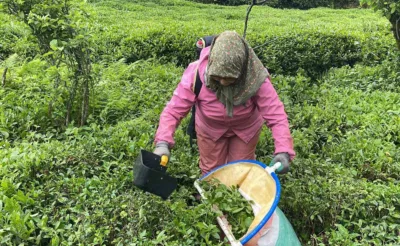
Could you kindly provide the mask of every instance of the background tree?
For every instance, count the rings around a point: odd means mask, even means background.
[[[400,1],[398,0],[361,0],[361,4],[366,4],[370,6],[376,11],[382,11],[382,13],[390,22],[392,26],[392,30],[395,38],[396,40],[397,47],[400,51]]]
[[[55,67],[57,69],[63,65],[67,66],[72,76],[71,81],[65,81],[61,83],[60,75],[54,77],[54,83],[53,98],[58,97],[61,93],[59,89],[60,84],[64,84],[65,88],[68,92],[65,101],[66,108],[65,123],[67,125],[73,120],[72,116],[73,112],[79,112],[75,120],[83,126],[88,118],[90,89],[93,83],[93,79],[91,75],[91,61],[90,57],[92,52],[90,41],[91,37],[88,24],[88,15],[80,5],[80,1],[68,0],[33,0],[29,1],[9,0],[3,0],[3,11],[13,15],[26,24],[31,30],[32,34],[36,39],[42,56],[49,62],[49,66]],[[53,102],[49,103],[49,115],[51,115]]]

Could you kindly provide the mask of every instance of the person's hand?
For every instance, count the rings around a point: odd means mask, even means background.
[[[271,162],[272,165],[278,162],[282,163],[281,164],[281,167],[276,170],[276,173],[279,174],[285,174],[289,171],[289,167],[290,157],[288,153],[280,153],[276,154]]]
[[[154,149],[153,153],[158,155],[161,156],[165,155],[169,157],[170,157],[170,152],[168,143],[164,141],[161,141],[157,143],[156,146],[155,151]]]

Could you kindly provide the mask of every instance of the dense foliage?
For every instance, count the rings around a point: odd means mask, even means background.
[[[382,18],[372,14],[367,10],[338,10],[315,9],[308,11],[291,10],[281,11],[264,6],[253,8],[248,25],[247,38],[260,57],[272,73],[295,75],[299,69],[306,72],[308,76],[317,77],[330,68],[358,63],[373,64],[389,55],[395,49],[393,40],[387,37],[389,23]],[[163,6],[155,8],[154,3],[138,4],[134,2],[116,1],[103,1],[94,3],[100,24],[96,27],[100,33],[94,41],[99,45],[96,55],[97,59],[106,62],[113,62],[124,57],[128,63],[154,56],[164,62],[172,62],[178,65],[185,66],[194,59],[193,46],[196,39],[205,35],[215,34],[225,29],[235,30],[242,34],[247,6],[233,7],[223,7],[219,6],[206,8],[202,5],[189,2],[165,1]],[[118,24],[122,15],[132,20],[122,26]]]
[[[80,125],[84,125],[88,116],[89,106],[90,88],[94,80],[91,76],[91,53],[90,34],[88,26],[88,22],[82,22],[87,13],[82,9],[72,0],[44,1],[26,1],[4,0],[3,7],[6,13],[16,16],[23,23],[30,28],[32,36],[35,40],[41,54],[48,62],[47,67],[53,70],[54,81],[53,86],[54,90],[50,93],[53,100],[49,102],[48,113],[51,116],[53,112],[53,103],[60,99],[59,94],[67,92],[63,100],[67,106],[64,120],[67,125],[75,118],[79,119]],[[58,72],[59,68],[64,65],[67,67],[71,74],[67,80],[62,81],[61,76]],[[73,117],[72,111],[80,111],[79,117]],[[3,74],[3,84],[4,86],[7,74],[7,69]]]
[[[242,31],[246,6],[230,7],[201,4],[180,0],[125,1],[91,1],[81,6],[93,14],[89,24],[84,17],[76,16],[92,35],[92,76],[99,80],[93,87],[87,126],[79,127],[75,121],[64,127],[66,89],[54,96],[54,82],[57,77],[69,84],[73,76],[67,63],[53,68],[50,60],[41,53],[39,43],[28,26],[13,15],[0,13],[0,74],[6,77],[0,88],[0,245],[9,245],[222,245],[211,203],[195,201],[193,182],[200,174],[198,167],[198,153],[189,149],[187,137],[182,129],[186,124],[186,118],[176,133],[176,145],[172,153],[169,173],[178,178],[178,188],[167,201],[143,192],[132,185],[132,165],[141,148],[151,150],[159,115],[180,79],[184,68],[195,56],[194,43],[198,37],[230,29]],[[386,19],[368,9],[336,10],[329,9],[297,10],[278,10],[264,6],[252,9],[247,35],[249,41],[273,75],[273,83],[288,113],[297,156],[288,175],[280,176],[282,191],[279,206],[287,216],[304,245],[398,245],[400,241],[400,64],[390,26]],[[256,153],[260,162],[269,163],[274,148],[269,129],[264,128]],[[48,109],[50,101],[54,107],[50,115]]]
[[[398,49],[400,50],[400,2],[396,0],[385,1],[381,0],[362,0],[361,2],[369,5],[376,11],[381,11],[384,16],[389,20],[392,26],[392,29],[394,37],[395,37]]]

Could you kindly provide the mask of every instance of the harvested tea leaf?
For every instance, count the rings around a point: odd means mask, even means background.
[[[244,235],[247,231],[254,218],[254,217],[250,201],[248,201],[241,195],[239,191],[238,186],[233,186],[229,187],[221,183],[218,180],[214,179],[209,182],[202,182],[202,187],[209,202],[212,204],[216,205],[223,214],[227,219],[231,227],[231,230],[236,239],[238,239]]]

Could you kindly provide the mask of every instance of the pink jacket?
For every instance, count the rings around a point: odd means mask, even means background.
[[[184,72],[181,80],[174,92],[172,97],[164,109],[160,117],[160,123],[155,138],[155,142],[164,141],[168,142],[171,148],[175,143],[173,137],[176,129],[180,122],[187,114],[195,103],[196,105],[196,113],[195,118],[196,124],[196,128],[200,128],[210,136],[215,142],[229,130],[233,132],[246,143],[250,141],[266,121],[266,125],[271,129],[275,147],[275,153],[288,152],[292,160],[295,155],[292,138],[290,134],[289,126],[284,107],[271,83],[268,77],[255,95],[247,101],[245,105],[235,106],[232,119],[227,116],[225,107],[217,98],[214,92],[207,88],[204,84],[204,75],[208,60],[210,46],[201,51],[200,59],[190,64]],[[193,88],[197,69],[199,70],[200,77],[203,84],[199,95],[196,101]]]

